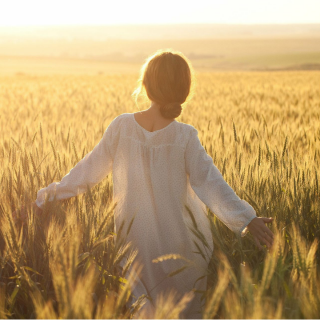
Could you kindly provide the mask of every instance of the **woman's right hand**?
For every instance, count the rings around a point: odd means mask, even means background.
[[[262,248],[261,243],[265,244],[270,249],[273,243],[274,235],[270,229],[266,226],[266,223],[272,223],[274,218],[256,217],[249,223],[247,227],[249,231],[252,235],[258,248],[261,250]]]

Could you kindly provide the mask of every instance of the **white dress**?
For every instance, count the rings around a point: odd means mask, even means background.
[[[181,294],[190,291],[194,287],[199,290],[206,290],[206,277],[197,282],[195,281],[205,273],[213,246],[206,210],[206,206],[224,223],[233,231],[239,235],[244,235],[248,224],[256,215],[254,209],[246,202],[240,199],[226,182],[199,141],[197,129],[190,125],[174,121],[162,129],[150,133],[138,124],[133,113],[125,113],[115,118],[107,128],[101,140],[94,149],[83,158],[60,182],[55,182],[37,192],[36,205],[42,207],[48,195],[49,200],[70,198],[86,191],[88,186],[94,186],[110,173],[113,172],[113,198],[117,203],[115,211],[115,228],[118,229],[123,219],[128,226],[131,218],[136,215],[127,239],[138,249],[137,260],[144,264],[140,280],[133,290],[133,296],[137,298],[144,293],[149,295],[154,300],[159,292],[172,288]],[[169,273],[185,265],[185,261],[178,259],[155,263],[151,261],[162,255],[172,253],[181,255],[192,262],[193,266],[172,277],[166,277]],[[196,293],[194,299],[190,302],[183,315],[186,318],[201,318],[201,307],[200,294]],[[189,229],[193,224],[185,205],[193,212],[198,229],[203,233],[210,249],[204,247]],[[194,242],[195,240],[207,255],[207,262],[198,252]],[[146,308],[152,308],[152,303],[148,302]]]

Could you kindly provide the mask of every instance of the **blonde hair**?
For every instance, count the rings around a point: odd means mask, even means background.
[[[138,81],[139,84],[133,94],[138,105],[138,99],[140,95],[145,93],[148,98],[159,105],[162,116],[166,118],[175,118],[179,116],[182,110],[181,104],[185,102],[192,91],[192,87],[194,80],[193,70],[189,61],[181,52],[174,51],[170,49],[160,50],[148,58],[141,69],[140,77]]]

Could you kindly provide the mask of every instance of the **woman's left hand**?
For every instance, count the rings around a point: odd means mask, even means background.
[[[252,235],[258,248],[261,250],[262,248],[261,243],[265,244],[270,249],[273,243],[274,235],[270,229],[266,226],[266,223],[272,223],[273,219],[274,218],[256,217],[249,223],[247,227],[249,231]]]
[[[27,206],[22,206],[20,210],[17,210],[12,213],[12,216],[15,223],[17,223],[19,219],[21,220],[23,224],[24,224],[28,216],[28,206]],[[42,213],[42,209],[37,206],[35,202],[30,205],[29,206],[30,207],[34,210],[34,214],[35,213],[38,215]],[[19,211],[19,215],[18,213]]]

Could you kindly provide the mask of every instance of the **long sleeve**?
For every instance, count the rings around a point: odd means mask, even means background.
[[[233,190],[227,183],[220,172],[214,164],[212,159],[206,152],[199,139],[197,130],[194,127],[190,135],[189,140],[187,144],[185,153],[186,169],[189,179],[191,187],[203,203],[207,205],[210,209],[226,226],[237,234],[243,236],[245,235],[247,230],[246,227],[256,215],[255,211],[252,206],[245,201],[240,199]]]
[[[54,197],[58,200],[66,199],[78,195],[87,191],[87,189],[92,187],[98,183],[110,173],[112,169],[112,155],[110,149],[112,142],[112,122],[104,133],[102,138],[92,151],[87,154],[84,158],[79,161],[76,165],[68,174],[64,176],[60,182],[54,182],[45,188],[38,190],[36,202],[37,206],[41,208],[46,200],[47,196],[49,201],[53,201]]]

